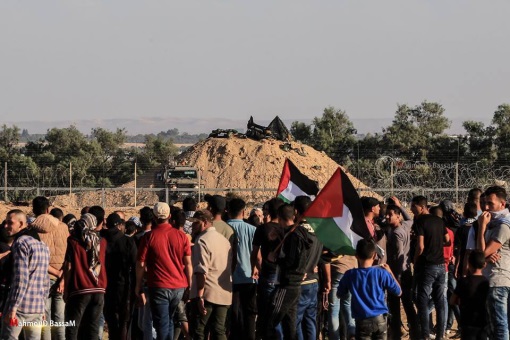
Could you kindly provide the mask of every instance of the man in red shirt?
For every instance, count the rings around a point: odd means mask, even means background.
[[[173,338],[174,329],[173,324],[173,315],[185,291],[188,292],[191,284],[192,267],[191,260],[191,249],[190,242],[186,235],[169,224],[170,209],[167,203],[159,202],[153,207],[154,214],[157,219],[157,226],[142,237],[138,251],[138,258],[136,271],[137,281],[135,292],[144,303],[145,298],[142,288],[142,283],[145,272],[149,291],[149,298],[154,325],[157,333],[157,338],[165,340]]]

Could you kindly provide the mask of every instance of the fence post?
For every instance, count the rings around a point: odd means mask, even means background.
[[[5,162],[4,171],[4,201],[7,202],[8,202],[8,198],[7,183],[7,177],[8,179],[7,172],[7,162]]]
[[[165,188],[165,201],[168,205],[169,201],[169,189],[167,185]]]
[[[138,206],[137,205],[137,163],[135,160],[134,169],[134,207]]]
[[[72,193],[72,162],[70,162],[69,167],[69,195],[73,194]]]
[[[102,204],[103,210],[106,206],[105,190],[105,189],[103,186],[102,191]]]
[[[459,162],[457,161],[455,165],[455,185],[456,201],[457,206],[459,203]]]

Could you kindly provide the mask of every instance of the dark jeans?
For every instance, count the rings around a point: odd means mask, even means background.
[[[386,316],[380,315],[375,317],[364,319],[356,320],[356,340],[387,340],[387,325]]]
[[[436,334],[438,339],[444,337],[445,331],[445,318],[446,314],[445,295],[445,267],[444,263],[439,265],[427,265],[416,269],[415,276],[416,276],[417,306],[421,329],[421,336],[424,338],[428,338],[430,333],[429,304],[430,296],[436,308],[437,330]]]
[[[66,340],[85,339],[83,340],[97,339],[99,335],[99,327],[100,317],[102,313],[104,302],[104,294],[98,293],[91,294],[86,294],[76,295],[69,298],[66,304],[65,311],[65,321],[70,322],[74,321],[76,325],[65,327],[65,336]]]
[[[242,339],[255,340],[256,319],[257,313],[257,305],[256,296],[257,284],[234,284],[233,287],[232,313],[231,326],[231,332],[230,337],[233,339]]]
[[[487,340],[488,338],[488,333],[486,329],[485,328],[471,327],[465,327],[461,329],[461,339],[464,340]]]
[[[453,305],[449,304],[450,297],[452,296],[455,289],[457,285],[457,281],[454,276],[455,265],[450,265],[448,275],[447,273],[448,278],[447,291],[447,305],[448,309],[447,318],[446,329],[451,329],[453,325],[454,317],[457,321],[457,324],[460,324],[460,309],[458,305]]]
[[[413,300],[412,273],[410,269],[401,274],[400,282],[402,293],[401,297],[390,294],[388,294],[388,306],[391,314],[390,325],[392,332],[392,339],[400,339],[402,335],[401,330],[402,321],[401,318],[401,311],[400,307],[402,303],[410,329],[411,338],[415,338],[419,337],[418,332],[419,326],[417,314],[414,305]]]
[[[274,292],[268,316],[269,317],[267,325],[266,339],[277,339],[278,335],[275,327],[280,323],[282,324],[284,337],[285,340],[293,340],[297,339],[296,324],[297,306],[301,291],[301,286],[290,286],[288,287],[278,287]]]
[[[184,288],[173,289],[167,288],[149,288],[149,297],[154,327],[156,330],[157,338],[161,340],[172,340],[173,338],[174,330],[173,315],[178,306],[179,302],[182,298],[184,292]]]
[[[301,286],[301,292],[297,308],[297,318],[296,322],[297,336],[298,340],[316,340],[317,328],[317,314],[318,292],[318,282],[302,285]]]
[[[108,292],[105,296],[104,308],[103,311],[105,320],[108,326],[108,330],[109,340],[126,339],[127,337],[127,332],[129,321],[131,316],[129,299],[126,298],[124,301],[119,301],[117,294],[108,294]]]
[[[194,324],[193,331],[194,329],[193,339],[202,340],[207,339],[206,332],[206,328],[210,331],[210,340],[227,340],[226,331],[226,323],[228,311],[230,307],[229,305],[219,305],[204,301],[204,306],[207,312],[206,315],[201,314],[198,309],[199,300],[197,298],[191,302],[192,310],[192,321]]]
[[[267,321],[270,310],[271,299],[273,292],[277,287],[275,284],[261,280],[260,279],[257,288],[257,309],[258,313],[256,322],[257,334],[257,339],[263,339],[265,335],[267,327]],[[277,339],[283,339],[283,334],[281,324],[279,324],[276,329],[278,335]]]

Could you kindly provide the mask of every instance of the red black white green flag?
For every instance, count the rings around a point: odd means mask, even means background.
[[[310,179],[299,171],[297,167],[288,159],[286,159],[284,165],[277,193],[277,197],[288,203],[293,202],[297,196],[309,196],[313,201],[319,191],[318,183]]]
[[[307,221],[313,228],[316,235],[326,248],[330,249],[334,253],[340,255],[354,255],[357,242],[361,239],[371,237],[366,224],[360,199],[357,192],[346,174],[339,167],[318,195],[304,214]]]

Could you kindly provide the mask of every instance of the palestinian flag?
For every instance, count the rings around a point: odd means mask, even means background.
[[[357,242],[361,239],[371,237],[367,227],[360,199],[354,187],[346,174],[339,167],[304,214],[308,223],[312,226],[318,238],[326,248],[339,255],[354,255]]]
[[[277,193],[277,197],[288,203],[293,202],[297,196],[309,196],[313,201],[319,190],[318,183],[309,179],[307,176],[303,175],[289,159],[286,158]]]

